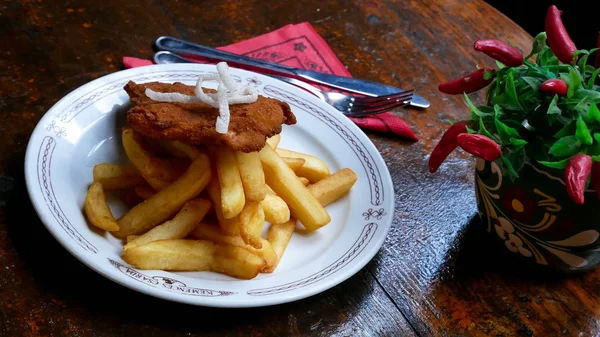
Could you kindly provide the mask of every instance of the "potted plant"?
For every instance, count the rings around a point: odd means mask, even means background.
[[[453,124],[445,133],[431,154],[429,164],[431,172],[435,172],[449,154],[459,147],[477,157],[476,174],[476,194],[479,212],[488,231],[496,241],[521,259],[562,271],[579,271],[596,267],[600,262],[600,201],[600,111],[597,105],[600,101],[599,58],[596,56],[596,67],[587,64],[588,58],[598,49],[578,50],[570,38],[560,18],[561,12],[552,5],[547,12],[544,31],[536,36],[530,53],[525,56],[518,47],[496,40],[482,40],[475,42],[474,49],[495,59],[499,69],[480,69],[462,78],[440,85],[439,90],[445,94],[462,95],[471,111],[470,118]],[[466,95],[487,87],[486,105],[476,107]]]

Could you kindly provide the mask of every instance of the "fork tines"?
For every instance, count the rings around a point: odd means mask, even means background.
[[[375,97],[356,97],[350,105],[348,111],[351,115],[364,115],[380,113],[398,107],[408,105],[413,95],[413,89],[399,93],[391,94],[390,95]]]

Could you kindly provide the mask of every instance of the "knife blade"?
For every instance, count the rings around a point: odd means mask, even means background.
[[[157,39],[155,43],[157,47],[162,50],[184,55],[190,55],[199,56],[215,60],[220,60],[239,65],[243,65],[261,69],[268,72],[302,79],[332,87],[339,89],[370,96],[380,96],[404,92],[404,90],[379,83],[353,78],[321,73],[313,71],[295,68],[279,64],[271,63],[260,60],[215,49],[167,36],[162,36]],[[418,95],[414,95],[410,103],[412,107],[427,108],[431,105],[426,99]]]

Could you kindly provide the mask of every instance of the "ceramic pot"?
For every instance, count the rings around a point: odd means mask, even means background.
[[[557,271],[566,272],[586,271],[600,265],[600,202],[595,192],[591,190],[586,191],[584,205],[576,205],[568,195],[564,182],[564,170],[555,170],[528,161],[517,179],[513,181],[502,171],[498,162],[488,162],[478,159],[476,166],[475,183],[478,208],[482,221],[493,241],[523,262],[545,266]]]

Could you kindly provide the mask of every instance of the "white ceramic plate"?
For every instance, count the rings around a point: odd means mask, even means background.
[[[334,171],[346,167],[352,168],[360,178],[347,196],[327,207],[332,219],[331,223],[311,235],[294,234],[278,268],[271,274],[261,274],[253,280],[240,280],[210,272],[169,272],[134,269],[121,259],[122,243],[118,239],[89,227],[81,211],[87,188],[92,181],[93,165],[103,162],[121,162],[126,160],[120,141],[120,127],[124,125],[129,102],[123,87],[129,81],[144,82],[155,81],[194,84],[200,74],[215,73],[215,66],[196,64],[172,64],[151,66],[121,71],[95,80],[73,91],[53,106],[39,122],[29,142],[25,162],[25,170],[28,192],[39,217],[56,239],[79,260],[106,277],[134,290],[164,299],[197,305],[220,307],[255,307],[289,302],[313,295],[333,287],[359,271],[377,252],[389,231],[394,211],[394,190],[387,167],[377,150],[364,133],[338,111],[296,87],[262,75],[238,69],[231,69],[231,74],[238,82],[255,86],[261,94],[288,102],[297,117],[298,125],[284,127],[280,146],[319,156]],[[125,211],[124,206],[115,201],[110,203],[116,218]]]

